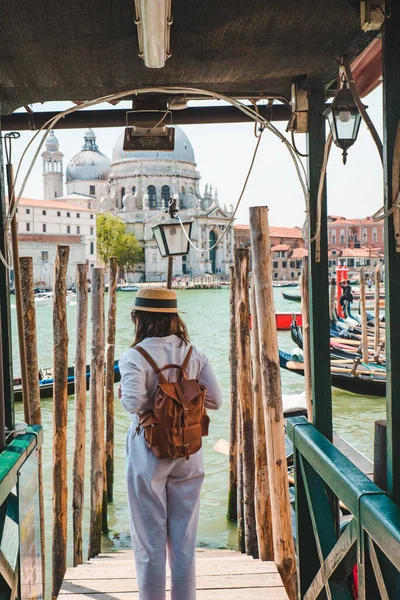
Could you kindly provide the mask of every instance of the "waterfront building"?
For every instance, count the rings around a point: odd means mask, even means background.
[[[21,198],[18,207],[18,218],[17,222],[18,230],[19,250],[20,256],[31,256],[33,259],[35,283],[48,287],[52,287],[55,251],[57,244],[70,245],[70,253],[67,278],[69,286],[75,281],[76,263],[86,263],[89,269],[95,265],[96,255],[96,216],[93,210],[63,201],[60,197],[56,200],[44,200]]]
[[[384,241],[383,233],[384,227],[383,220],[379,221],[374,221],[371,216],[361,219],[348,219],[344,217],[330,215],[328,218],[328,242],[329,248],[359,248],[364,247],[378,249],[383,249]]]
[[[307,254],[301,228],[297,227],[291,228],[270,226],[270,233],[271,252],[272,266],[272,275],[275,280],[282,281],[295,281],[301,276],[302,261],[303,257]],[[250,230],[248,225],[239,224],[234,226],[235,236],[235,247],[246,247],[250,246]]]

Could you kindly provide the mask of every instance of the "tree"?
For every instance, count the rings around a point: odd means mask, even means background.
[[[102,261],[107,266],[111,257],[115,255],[120,272],[127,265],[131,267],[138,263],[143,261],[143,250],[134,234],[126,232],[126,223],[119,217],[115,216],[110,213],[97,214],[97,250]]]

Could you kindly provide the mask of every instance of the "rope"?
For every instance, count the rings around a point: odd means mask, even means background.
[[[201,253],[208,252],[214,249],[222,240],[231,226],[234,219],[247,186],[248,181],[254,165],[256,157],[260,144],[264,127],[257,138],[257,142],[253,154],[252,158],[242,190],[228,224],[222,234],[212,247],[210,247],[203,250],[194,245],[187,234],[185,230],[181,219],[179,215],[177,217],[185,236],[192,247],[197,251]]]

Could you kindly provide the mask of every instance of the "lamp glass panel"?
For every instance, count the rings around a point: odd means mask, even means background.
[[[168,250],[165,245],[164,241],[160,228],[160,226],[155,226],[157,227],[153,228],[153,233],[158,247],[161,255],[163,257],[168,256]]]
[[[181,227],[179,223],[171,224],[163,225],[167,246],[169,256],[184,254],[186,252],[187,244],[187,240]]]
[[[333,113],[335,120],[337,137],[338,141],[343,140],[351,140],[355,141],[355,138],[353,138],[353,134],[355,129],[355,125],[358,116],[358,112],[342,109],[334,109]]]
[[[333,137],[333,140],[336,144],[337,138],[337,134],[336,130],[335,123],[332,110],[329,110],[329,112],[327,112],[327,116],[330,129]]]

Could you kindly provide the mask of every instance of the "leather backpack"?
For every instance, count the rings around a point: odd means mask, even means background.
[[[160,368],[146,351],[139,346],[133,347],[142,355],[158,375],[158,381],[153,410],[146,411],[139,416],[138,432],[143,429],[147,445],[158,458],[171,458],[175,459],[184,457],[188,460],[191,455],[199,451],[202,446],[202,436],[208,436],[209,419],[204,406],[206,388],[195,379],[188,380],[186,370],[194,347],[190,346],[182,365],[170,364]],[[169,382],[162,372],[168,369],[175,369],[180,372],[177,381]]]

